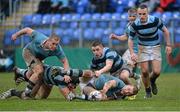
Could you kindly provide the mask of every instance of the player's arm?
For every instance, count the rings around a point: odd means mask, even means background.
[[[112,39],[121,40],[119,41],[124,41],[128,40],[128,38],[126,34],[120,36],[113,34],[111,34],[110,37]]]
[[[109,89],[112,88],[116,87],[116,81],[115,80],[111,80],[107,82],[104,84],[102,91],[101,89],[101,92],[105,94],[106,94]]]
[[[12,35],[12,40],[16,40],[18,37],[22,37],[20,36],[26,34],[31,35],[34,30],[30,28],[26,27],[28,28],[25,28],[19,31]]]
[[[113,61],[111,59],[107,59],[106,61],[106,65],[101,69],[97,71],[95,71],[95,73],[97,77],[103,73],[108,72],[111,68],[113,64]]]
[[[66,57],[60,60],[62,62],[64,70],[67,71],[69,68],[69,63]]]
[[[166,42],[166,52],[168,56],[172,51],[172,47],[170,41],[170,35],[168,29],[165,27],[162,28],[162,29]]]

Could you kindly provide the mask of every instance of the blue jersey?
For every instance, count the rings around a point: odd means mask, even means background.
[[[137,35],[135,35],[132,40],[133,40],[134,45],[133,46],[134,53],[136,53],[137,55],[138,51],[138,40]],[[132,23],[133,22],[129,22],[126,27],[125,32],[129,39],[130,35],[130,31],[129,28]]]
[[[54,51],[48,50],[43,48],[42,45],[48,38],[48,37],[41,33],[36,31],[33,31],[31,37],[32,37],[32,41],[25,46],[25,48],[29,49],[34,56],[41,60],[42,60],[50,56],[56,56],[60,59],[63,59],[65,56],[64,52],[59,44]]]
[[[62,67],[56,66],[43,65],[44,69],[43,81],[47,84],[50,85],[55,85],[59,87],[60,88],[68,87],[66,86],[69,85],[65,82],[64,81],[64,75],[68,75],[70,76],[72,80],[71,83],[75,84],[78,83],[79,79],[79,77],[81,77],[83,73],[83,71],[78,69],[70,69],[68,73],[66,73]]]
[[[160,43],[160,39],[158,35],[158,29],[162,30],[163,28],[164,27],[165,27],[161,19],[158,18],[153,16],[148,15],[147,23],[146,24],[142,24],[139,18],[135,20],[133,24],[129,27],[130,33],[130,39],[134,38],[135,35],[137,35],[138,39],[138,44],[141,45],[148,46],[152,46],[159,45]]]
[[[120,79],[110,75],[104,74],[100,75],[94,82],[94,85],[95,89],[100,90],[102,90],[104,86],[105,83],[111,80],[115,80],[116,82],[116,86],[114,88],[110,88],[107,92],[106,95],[109,96],[113,96],[113,94],[121,90],[125,85],[125,83],[121,80]]]
[[[112,73],[116,72],[117,70],[121,69],[121,68],[123,64],[123,60],[119,54],[117,52],[106,47],[103,49],[103,53],[101,57],[99,58],[98,58],[94,56],[92,60],[91,69],[95,70],[99,70],[103,68],[106,64],[106,60],[112,60],[113,62],[113,64],[109,72]]]

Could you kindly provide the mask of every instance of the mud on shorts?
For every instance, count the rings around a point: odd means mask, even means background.
[[[138,62],[150,61],[155,60],[161,61],[162,60],[161,55],[161,49],[160,45],[154,46],[141,46],[140,44],[139,49],[138,58]]]
[[[23,54],[22,52],[24,60],[27,66],[31,71],[33,67],[37,65],[42,65],[42,62],[32,54],[30,50],[26,48],[23,49]]]

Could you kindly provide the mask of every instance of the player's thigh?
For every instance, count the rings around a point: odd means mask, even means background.
[[[52,86],[46,85],[47,84],[42,84],[41,87],[40,87],[38,92],[37,95],[40,99],[44,99],[48,97],[52,89]]]
[[[140,62],[141,72],[143,73],[147,73],[149,70],[149,62],[147,61],[143,61],[145,62]]]
[[[161,61],[157,60],[153,60],[152,63],[152,69],[154,73],[159,74],[160,74],[161,68]]]
[[[42,64],[43,65],[41,61],[32,54],[31,51],[25,48],[24,50],[23,48],[23,57],[25,62],[29,69],[30,69],[34,72],[40,71],[41,69],[41,72],[43,68]]]

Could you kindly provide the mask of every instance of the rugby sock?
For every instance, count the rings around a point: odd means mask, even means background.
[[[26,73],[29,71],[26,69],[22,69],[18,68],[17,71],[18,75],[19,73],[27,82],[29,80],[26,75]]]
[[[11,93],[12,96],[16,96],[20,98],[21,98],[21,96],[23,92],[23,91],[12,90]]]
[[[150,94],[151,92],[151,88],[150,87],[145,89],[146,93]]]
[[[29,80],[28,83],[28,84],[25,90],[25,95],[29,97],[31,97],[31,94],[33,87],[34,89],[35,83],[33,83],[33,82]]]
[[[160,75],[152,74],[151,79],[150,77],[151,83],[155,83],[156,80],[159,76]]]

